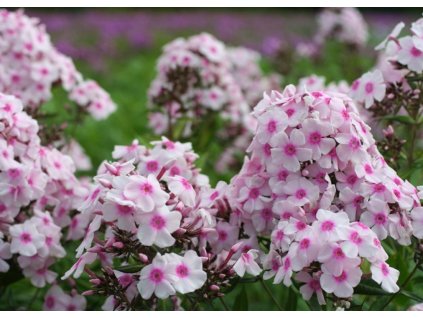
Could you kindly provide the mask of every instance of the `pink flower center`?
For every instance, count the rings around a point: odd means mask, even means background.
[[[146,165],[147,169],[149,172],[153,172],[157,171],[159,165],[157,161],[153,160],[152,161],[148,161]]]
[[[45,304],[47,308],[52,309],[54,307],[55,303],[55,298],[52,296],[48,296],[45,301]]]
[[[333,250],[333,254],[332,254],[334,258],[338,260],[346,258],[345,257],[345,255],[341,248],[338,247]]]
[[[284,269],[287,270],[291,267],[291,261],[289,257],[286,257],[284,264]]]
[[[384,262],[381,267],[382,274],[385,276],[388,276],[389,274],[389,269],[388,267]]]
[[[283,240],[284,236],[285,236],[283,231],[282,230],[278,230],[276,233],[276,239],[279,241]]]
[[[365,91],[367,94],[371,94],[374,90],[374,84],[371,82],[367,82],[369,83],[366,83],[365,87]]]
[[[373,168],[368,164],[366,164],[364,168],[365,172],[368,174],[372,174],[373,172]]]
[[[300,245],[300,249],[308,249],[310,245],[310,239],[306,238],[305,237],[302,241],[301,239]]]
[[[214,191],[210,196],[210,200],[214,200],[218,197],[219,193],[218,191]]]
[[[373,188],[375,192],[380,193],[384,192],[386,189],[385,185],[381,183],[377,184],[373,187]]]
[[[304,196],[305,198],[307,194],[305,190],[306,189],[298,189],[295,194],[295,197],[300,200],[304,198]]]
[[[414,57],[420,57],[422,55],[422,51],[421,51],[415,47],[413,46],[410,51],[411,55]]]
[[[0,214],[4,213],[6,210],[6,206],[2,203],[0,203]]]
[[[153,192],[153,188],[151,184],[147,183],[143,183],[140,187],[141,192],[143,192],[145,194],[152,194]]]
[[[363,197],[361,196],[356,196],[353,201],[354,206],[357,208],[360,206],[363,201]]]
[[[289,156],[294,156],[296,153],[296,149],[295,145],[294,145],[290,143],[286,145],[285,144],[284,150],[285,154]]]
[[[271,156],[271,147],[269,143],[266,143],[263,147],[263,151],[266,156],[269,157]]]
[[[272,262],[272,270],[276,272],[278,269],[279,269],[280,265],[277,259],[273,259]]]
[[[309,136],[309,140],[310,144],[315,145],[320,144],[322,137],[322,135],[318,132],[317,131],[312,133]]]
[[[318,280],[312,279],[314,280],[309,281],[309,283],[308,284],[311,289],[315,291],[319,291],[321,289],[320,284]]]
[[[23,244],[27,244],[31,242],[32,240],[32,238],[30,234],[26,232],[23,232],[20,236],[20,240]]]
[[[272,220],[272,210],[268,208],[266,208],[261,211],[261,216],[265,221],[269,221]]]
[[[163,280],[164,276],[164,274],[162,270],[158,268],[155,268],[150,272],[149,277],[150,281],[154,282],[152,283],[158,284]]]
[[[189,271],[188,267],[184,264],[181,264],[176,267],[176,273],[178,277],[183,278],[187,277],[189,275]]]
[[[173,176],[178,175],[180,174],[180,170],[177,166],[173,166],[170,170],[170,175]]]
[[[362,239],[359,234],[358,232],[354,231],[350,236],[350,240],[357,245],[361,244],[362,243]]]
[[[252,188],[249,192],[249,198],[252,199],[257,199],[259,197],[260,193],[259,189],[257,188]]]
[[[186,190],[191,190],[192,188],[192,187],[188,180],[187,180],[183,178],[181,182],[183,186]]]
[[[286,110],[286,115],[287,113],[288,118],[292,117],[292,116],[295,112],[295,110],[291,108]]]
[[[296,227],[298,231],[299,230],[300,231],[305,229],[306,228],[306,224],[303,222],[299,221],[296,223]]]
[[[355,91],[355,89],[356,91],[360,83],[358,80],[355,80],[352,84],[351,89]]]
[[[353,150],[357,150],[360,146],[361,144],[359,139],[355,137],[352,137],[349,142],[349,147]]]
[[[132,212],[132,208],[130,206],[122,205],[117,205],[117,210],[119,215],[126,216],[130,215]]]
[[[156,216],[153,216],[150,222],[151,227],[155,229],[156,230],[161,230],[166,225],[166,221],[163,217],[159,215],[154,215]]]
[[[325,232],[329,232],[333,230],[335,225],[332,221],[328,220],[326,221],[324,221],[321,226],[321,230]]]
[[[354,185],[358,179],[359,178],[355,175],[352,175],[348,176],[346,180],[349,185]]]
[[[278,180],[282,181],[286,181],[287,178],[289,173],[287,172],[289,171],[283,170],[279,172],[278,175]]]
[[[219,241],[226,241],[228,235],[227,232],[223,231],[218,231],[218,237]]]
[[[380,225],[382,225],[386,223],[386,215],[382,212],[378,213],[377,213],[374,218],[375,224]]]
[[[274,120],[270,120],[267,125],[267,129],[269,133],[274,133],[276,131],[277,125],[276,121]]]
[[[292,213],[288,211],[286,211],[282,213],[281,218],[285,220],[289,220],[289,219],[292,215]]]
[[[344,270],[341,274],[341,275],[334,277],[336,281],[336,282],[340,283],[344,282],[347,278],[347,274]]]

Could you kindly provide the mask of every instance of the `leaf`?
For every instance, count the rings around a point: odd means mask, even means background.
[[[240,292],[237,296],[234,303],[232,310],[237,311],[247,311],[248,309],[248,299],[246,291],[244,287],[242,287]]]
[[[291,287],[289,290],[288,296],[287,300],[285,304],[285,310],[290,311],[295,311],[297,307],[297,301],[299,296],[297,294],[293,288]]]
[[[375,282],[368,280],[364,280],[364,281],[360,283],[357,287],[355,287],[354,291],[356,294],[367,295],[372,295],[385,296],[390,295],[392,294],[385,291],[381,288]]]
[[[306,302],[310,309],[314,311],[321,311],[322,309],[321,305],[318,302],[317,296],[315,295],[313,295],[310,300]]]
[[[412,292],[403,290],[399,292],[401,293],[401,294],[407,297],[419,302],[423,302],[423,298],[419,296]]]
[[[404,115],[388,115],[384,117],[384,119],[389,120],[395,121],[401,123],[410,124],[414,124],[416,123],[414,119],[408,116]]]
[[[116,268],[116,270],[125,273],[134,273],[138,272],[142,269],[142,265],[126,265],[124,266],[123,266]]]

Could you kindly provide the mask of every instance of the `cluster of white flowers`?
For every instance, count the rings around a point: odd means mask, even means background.
[[[325,9],[319,14],[317,19],[318,25],[318,30],[315,39],[317,43],[321,43],[329,38],[333,38],[341,42],[361,47],[366,44],[368,36],[368,28],[364,19],[358,10],[354,8],[348,7],[349,8]]]
[[[423,214],[415,187],[398,177],[396,172],[386,164],[379,152],[369,128],[360,117],[353,101],[344,94],[319,91],[299,91],[291,84],[281,93],[274,91],[259,102],[254,111],[258,124],[254,138],[248,150],[250,154],[241,171],[231,182],[230,202],[234,211],[229,222],[241,229],[255,242],[259,235],[271,235],[270,250],[262,257],[266,278],[274,277],[275,284],[282,281],[289,286],[294,272],[296,281],[305,283],[301,290],[305,298],[310,299],[312,292],[317,292],[320,303],[324,302],[321,290],[344,298],[352,296],[354,287],[360,282],[364,269],[360,267],[364,259],[371,263],[372,278],[390,292],[396,292],[398,288],[395,283],[399,273],[386,264],[387,256],[379,242],[390,236],[402,245],[410,244],[412,235],[422,238]]]
[[[30,278],[32,283],[37,287],[41,287],[53,281],[56,275],[47,269],[55,258],[64,257],[65,252],[62,247],[60,241],[62,235],[61,228],[69,227],[68,238],[77,239],[81,238],[87,223],[79,222],[79,218],[69,214],[74,210],[84,201],[89,192],[89,185],[78,180],[74,175],[75,169],[72,159],[54,148],[41,145],[40,140],[37,134],[39,128],[37,122],[25,113],[21,101],[12,96],[0,94],[0,233],[2,240],[0,258],[5,259],[10,259],[13,253],[19,255],[17,260],[25,276]],[[9,271],[9,265],[2,260],[0,271]]]
[[[115,111],[116,106],[108,94],[101,87],[91,80],[86,81],[76,69],[71,59],[60,53],[52,44],[44,26],[39,23],[38,19],[28,17],[21,11],[14,12],[0,9],[0,92],[13,95],[21,99],[25,106],[33,109],[39,107],[51,98],[54,85],[59,84],[69,93],[69,98],[74,101],[96,119],[106,118],[109,114]]]

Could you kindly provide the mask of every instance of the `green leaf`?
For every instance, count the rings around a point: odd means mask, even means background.
[[[401,123],[408,124],[416,124],[415,120],[412,118],[408,116],[404,115],[388,115],[384,117],[385,120],[394,121]]]
[[[122,266],[115,269],[117,270],[126,273],[134,273],[138,272],[142,269],[142,265],[124,265],[126,266]]]
[[[232,310],[237,311],[247,311],[248,309],[248,299],[246,291],[244,287],[242,287],[240,292],[237,296],[234,303]]]
[[[423,298],[419,296],[412,292],[403,290],[399,292],[401,293],[401,294],[407,297],[419,302],[423,302]]]
[[[295,311],[297,307],[297,301],[299,296],[292,287],[289,290],[288,296],[287,300],[285,304],[285,310],[288,311]]]
[[[356,287],[355,287],[354,291],[356,294],[367,295],[374,295],[385,296],[390,295],[392,294],[385,291],[377,285],[374,281],[368,280],[364,280]]]

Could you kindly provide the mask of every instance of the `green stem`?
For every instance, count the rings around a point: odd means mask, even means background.
[[[278,303],[272,292],[262,279],[260,279],[260,281],[263,287],[270,297],[278,309],[278,310],[283,311],[283,310],[282,306]]]
[[[406,286],[410,281],[418,269],[420,265],[421,264],[416,264],[414,268],[411,273],[407,276],[406,280],[402,283],[398,292],[396,293],[391,295],[391,296],[385,304],[381,309],[381,310],[385,309],[396,296],[401,293],[401,292]]]
[[[38,297],[40,290],[41,289],[37,288],[33,296],[28,304],[26,308],[26,310],[31,310],[33,304]]]
[[[229,307],[227,305],[221,296],[220,298],[219,296],[219,299],[226,311],[230,311]]]

